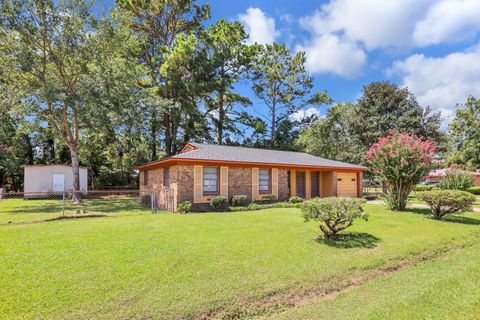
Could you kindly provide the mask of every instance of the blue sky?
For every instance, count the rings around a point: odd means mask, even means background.
[[[307,69],[315,79],[315,90],[327,90],[335,102],[355,101],[361,94],[362,86],[376,80],[388,80],[409,88],[423,106],[429,106],[435,111],[441,111],[445,120],[443,124],[445,129],[458,103],[463,103],[470,94],[480,98],[480,0],[331,0],[325,1],[293,0],[200,0],[210,4],[212,17],[210,24],[222,18],[241,21],[249,33],[252,42],[269,43],[274,41],[287,44],[292,51],[305,50],[307,55]],[[240,86],[240,90],[251,97],[255,105],[259,104],[245,86]],[[322,115],[327,110],[325,106],[318,110]]]
[[[306,50],[308,71],[315,77],[315,89],[320,90],[326,89],[335,101],[354,101],[360,96],[362,86],[372,81],[387,80],[406,86],[416,95],[420,103],[442,113],[445,119],[444,126],[448,124],[457,104],[464,102],[468,95],[480,96],[480,0],[336,0],[324,1],[292,0],[244,1],[215,0],[210,2],[213,21],[223,18],[240,20],[249,32],[252,41],[267,43],[274,41],[287,44],[293,51]],[[319,111],[325,112],[326,106]]]

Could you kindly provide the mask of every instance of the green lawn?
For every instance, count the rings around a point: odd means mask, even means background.
[[[405,269],[399,272],[379,279],[309,305],[300,307],[279,315],[276,319],[371,319],[478,319],[480,307],[480,277],[478,268],[480,264],[480,243],[466,249],[452,252],[440,258],[426,261]]]
[[[406,213],[393,213],[378,205],[367,205],[366,209],[370,214],[369,222],[357,221],[351,229],[353,236],[346,241],[328,243],[314,239],[318,234],[318,224],[303,222],[299,209],[276,209],[231,213],[180,214],[164,213],[153,215],[137,206],[130,211],[122,204],[117,215],[114,206],[103,203],[110,212],[108,217],[61,220],[32,223],[13,223],[0,226],[0,318],[10,319],[41,318],[49,319],[148,318],[158,319],[188,317],[205,315],[218,316],[266,315],[289,309],[296,298],[309,293],[339,287],[350,279],[366,274],[374,275],[381,269],[394,267],[406,259],[418,259],[443,254],[456,247],[471,245],[480,235],[480,214],[470,213],[453,217],[449,222],[434,221],[427,216],[428,210],[419,209]],[[51,213],[42,213],[34,204],[41,205],[39,201],[12,200],[18,203],[0,202],[0,221],[10,221],[19,214],[26,222],[31,215],[33,220],[40,220]],[[22,213],[16,206],[27,202],[28,212]]]

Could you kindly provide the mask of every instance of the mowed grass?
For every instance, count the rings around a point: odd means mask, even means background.
[[[370,319],[478,319],[480,307],[480,277],[478,268],[480,264],[480,243],[463,250],[453,251],[439,258],[426,261],[398,272],[333,296],[325,298],[319,302],[297,308],[279,315],[275,319]]]
[[[416,255],[427,255],[472,243],[480,234],[480,214],[470,213],[456,216],[445,222],[429,219],[428,210],[420,210],[404,213],[394,213],[379,205],[367,205],[366,210],[370,215],[369,222],[357,221],[350,230],[354,236],[343,242],[325,242],[314,240],[319,233],[317,223],[304,223],[299,209],[272,209],[246,212],[193,214],[183,215],[173,213],[124,215],[112,217],[63,220],[24,224],[12,224],[0,226],[0,317],[7,319],[91,319],[132,318],[175,319],[209,314],[217,316],[228,314],[238,316],[272,311],[261,309],[261,302],[270,297],[306,292],[324,286],[334,287],[338,283],[365,273],[393,266]],[[279,298],[275,307],[277,312],[287,308],[290,303]],[[0,216],[5,214],[0,207]]]
[[[61,199],[49,200],[35,200],[13,199],[8,199],[4,200],[0,200],[0,225],[14,223],[24,223],[49,220],[61,217],[63,207]],[[125,215],[146,214],[150,213],[150,210],[140,205],[137,198],[131,197],[119,197],[111,199],[85,199],[82,204],[74,205],[68,200],[65,201],[64,215],[68,216],[74,214],[79,210],[83,216],[88,215]],[[86,213],[83,213],[85,209]]]

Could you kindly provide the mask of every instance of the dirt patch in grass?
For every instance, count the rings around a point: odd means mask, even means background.
[[[186,319],[196,320],[219,319],[239,319],[270,316],[281,313],[290,309],[315,303],[325,299],[330,299],[342,292],[348,291],[354,288],[380,278],[384,277],[429,260],[438,259],[443,259],[449,254],[457,251],[461,251],[475,243],[472,241],[452,246],[445,246],[429,251],[422,252],[401,260],[392,262],[380,267],[364,270],[352,270],[352,276],[347,279],[333,279],[327,282],[320,283],[315,287],[306,289],[298,288],[293,290],[274,292],[257,299],[238,299],[238,301],[225,308],[218,308],[202,313],[186,317]]]

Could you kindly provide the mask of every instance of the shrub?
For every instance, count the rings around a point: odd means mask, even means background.
[[[210,202],[210,207],[211,207],[213,211],[227,211],[229,208],[229,204],[227,198],[224,196],[216,196],[212,198]]]
[[[288,201],[290,203],[296,204],[298,203],[302,203],[303,201],[303,199],[302,198],[297,196],[292,196],[294,197],[290,197]]]
[[[277,201],[278,200],[277,196],[276,196],[272,194],[268,194],[270,195],[265,195],[267,196],[262,197],[262,201],[265,203],[272,203]]]
[[[474,178],[466,173],[457,171],[455,172],[447,173],[445,177],[442,178],[437,187],[444,190],[462,190],[464,191],[473,186]]]
[[[389,208],[393,210],[404,211],[406,207],[408,196],[424,176],[429,172],[433,165],[433,161],[436,150],[431,141],[425,141],[413,134],[391,131],[387,136],[379,139],[378,142],[371,146],[367,154],[369,164],[373,172],[381,181],[386,183],[387,187],[387,193],[384,197]]]
[[[417,192],[430,191],[436,189],[437,189],[436,185],[418,185],[415,187],[415,191]]]
[[[475,195],[480,195],[480,186],[473,186],[475,187],[471,187],[467,189],[467,192],[469,192]]]
[[[243,207],[248,205],[248,197],[245,195],[233,195],[231,199],[231,205],[234,207]]]
[[[303,202],[302,211],[305,222],[312,220],[316,221],[320,221],[320,228],[326,238],[330,238],[334,236],[339,232],[351,226],[354,219],[361,218],[367,220],[368,216],[363,211],[362,205],[365,203],[365,199],[338,197],[332,197],[328,198],[317,198]]]
[[[257,210],[259,209],[259,205],[255,203],[250,203],[247,208],[249,209],[247,210]]]
[[[182,213],[187,213],[191,212],[192,208],[192,205],[190,201],[183,201],[179,203],[177,207],[177,212]]]
[[[471,209],[472,204],[475,200],[475,196],[469,193],[464,191],[454,190],[434,190],[432,191],[420,192],[418,198],[427,203],[430,207],[434,218],[439,220],[443,218],[446,214],[457,212],[465,211]]]

